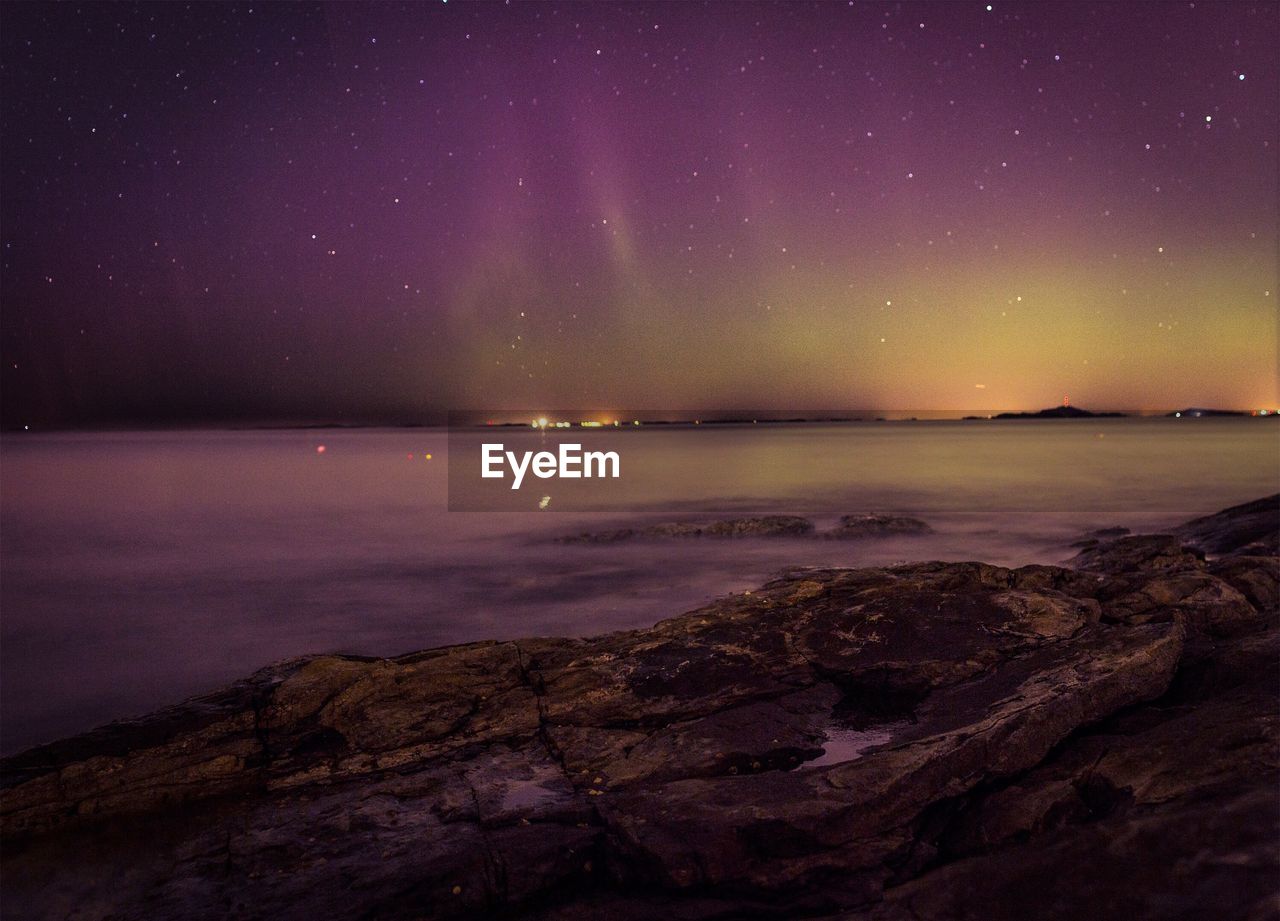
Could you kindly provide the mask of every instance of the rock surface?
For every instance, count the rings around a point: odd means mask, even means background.
[[[1280,553],[1280,533],[1275,524],[1280,515],[1280,493],[1224,510],[1215,514],[1195,519],[1182,526],[1175,532],[1183,541],[1210,554],[1238,553],[1275,554]]]
[[[781,515],[729,519],[702,523],[686,522],[671,522],[639,527],[627,527],[558,537],[557,543],[605,544],[634,540],[657,540],[695,538],[818,537],[829,539],[859,539],[932,533],[932,528],[925,522],[912,517],[880,514],[843,515],[834,529],[815,534],[815,525],[804,517]]]
[[[1072,543],[1072,547],[1089,549],[1096,546],[1103,540],[1111,539],[1128,535],[1131,533],[1130,529],[1120,526],[1112,526],[1091,531],[1083,535]]]
[[[18,918],[681,918],[1265,918],[1277,910],[1280,763],[1278,561],[1252,523],[1235,529],[1233,509],[1212,525],[1188,524],[1222,550],[1184,548],[1181,537],[1133,536],[1087,548],[1067,567],[934,563],[864,570],[806,569],[645,629],[590,638],[466,644],[386,660],[322,655],[279,664],[219,693],[3,761],[4,917]]]
[[[930,534],[933,529],[923,521],[912,517],[878,514],[843,515],[837,526],[830,531],[823,533],[824,537],[834,539],[861,539],[897,535]]]
[[[808,536],[812,534],[815,526],[808,519],[796,516],[762,516],[715,521],[705,523],[673,522],[641,527],[627,528],[565,536],[557,539],[561,543],[612,543],[630,540],[654,540],[709,537],[714,538],[774,537]]]

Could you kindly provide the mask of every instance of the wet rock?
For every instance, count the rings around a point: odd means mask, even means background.
[[[1224,667],[1212,680],[1181,681],[1156,705],[1126,711],[1078,732],[1037,768],[954,807],[934,842],[933,858],[942,867],[886,892],[884,902],[872,911],[849,917],[967,919],[1020,917],[1034,906],[1034,916],[1065,919],[1093,916],[1249,918],[1270,916],[1280,867],[1274,843],[1280,836],[1280,714],[1276,707],[1276,682],[1280,675],[1280,631],[1230,642],[1217,650]]]
[[[1209,570],[1213,575],[1224,580],[1243,594],[1255,608],[1261,611],[1272,610],[1280,606],[1280,564],[1275,557],[1239,555],[1219,558],[1210,563]]]
[[[1114,526],[1094,530],[1089,536],[1101,539],[1112,539],[1129,535],[1131,532],[1129,528],[1121,526]]]
[[[658,540],[696,538],[801,537],[814,536],[814,525],[810,520],[796,516],[761,516],[700,523],[692,522],[670,522],[641,527],[630,527],[557,537],[559,543],[603,544],[637,540]],[[924,521],[912,517],[876,514],[843,515],[836,527],[819,535],[825,539],[859,539],[932,533],[932,528]]]
[[[679,889],[730,886],[760,896],[781,891],[798,897],[837,872],[847,874],[848,896],[871,898],[891,876],[892,856],[911,841],[914,825],[932,803],[967,793],[979,784],[1038,763],[1072,729],[1130,701],[1149,699],[1162,693],[1177,662],[1182,639],[1176,628],[1154,627],[1122,633],[1094,627],[1077,639],[1013,661],[1003,670],[932,693],[874,747],[847,761],[808,771],[719,778],[698,778],[627,788],[601,801],[604,818],[633,860],[658,870],[662,884]]]
[[[681,917],[1011,918],[1263,916],[1276,876],[1280,631],[1275,557],[1234,555],[1206,562],[1174,536],[1125,537],[1085,550],[1071,567],[936,563],[869,569],[796,569],[761,587],[643,629],[589,638],[465,644],[388,659],[316,655],[275,666],[219,693],[3,761],[5,917],[240,918]]]
[[[1178,620],[1193,632],[1226,636],[1255,630],[1263,624],[1263,614],[1244,595],[1227,582],[1208,573],[1195,570],[1163,573],[1154,577],[1139,576],[1118,580],[1102,593],[1104,620],[1135,624]]]
[[[813,522],[799,516],[762,516],[715,521],[706,523],[665,523],[637,528],[627,528],[584,533],[556,538],[559,543],[612,543],[633,540],[651,540],[701,538],[795,537],[810,535],[814,529]]]
[[[1094,530],[1084,534],[1070,545],[1074,547],[1087,549],[1096,546],[1099,542],[1125,536],[1131,533],[1130,529],[1122,526],[1114,526]]]
[[[886,921],[926,918],[942,921],[1011,921],[1028,917],[1068,920],[1083,918],[1216,918],[1245,919],[1274,917],[1274,881],[1280,871],[1273,846],[1280,828],[1275,819],[1275,795],[1259,786],[1236,795],[1189,800],[1151,812],[1130,812],[1066,830],[1038,835],[1032,842],[1006,852],[951,863],[891,892],[875,910],[845,914],[844,918]]]
[[[1174,532],[1185,542],[1211,555],[1246,552],[1252,555],[1275,555],[1280,552],[1280,493],[1262,499],[1229,508],[1217,513],[1189,521]]]
[[[1072,567],[1090,572],[1109,573],[1124,573],[1140,571],[1192,570],[1205,568],[1203,555],[1184,545],[1178,537],[1170,535],[1137,535],[1099,542],[1083,550],[1067,563]]]
[[[813,531],[813,524],[807,519],[795,516],[766,516],[753,518],[734,519],[710,523],[703,529],[701,536],[720,537],[792,536],[808,535]]]
[[[864,539],[891,536],[927,534],[934,530],[925,522],[913,517],[878,514],[858,514],[842,516],[838,525],[821,536],[830,539]]]

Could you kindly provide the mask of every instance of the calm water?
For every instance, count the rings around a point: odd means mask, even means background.
[[[446,436],[435,430],[6,435],[0,443],[0,747],[7,753],[218,687],[267,663],[299,654],[332,651],[386,655],[473,639],[592,633],[649,624],[729,591],[748,589],[783,567],[814,564],[869,565],[924,559],[977,559],[1006,564],[1061,561],[1079,532],[1108,525],[1155,529],[1276,491],[1280,479],[1280,426],[1266,419],[1119,419],[1069,422],[873,423],[832,426],[641,428],[628,434],[627,468],[650,481],[610,513],[451,513],[446,510]],[[866,511],[910,513],[934,524],[933,536],[856,543],[792,540],[580,546],[551,543],[555,535],[645,521],[765,512],[806,514],[826,528],[841,514]]]

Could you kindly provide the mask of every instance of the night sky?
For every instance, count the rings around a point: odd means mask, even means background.
[[[1276,3],[940,4],[468,4],[453,2],[410,5],[6,4],[0,12],[2,51],[0,381],[4,426],[247,421],[426,421],[451,408],[854,408],[982,410],[1071,403],[1096,408],[1259,407],[1277,404],[1277,180],[1280,8]]]

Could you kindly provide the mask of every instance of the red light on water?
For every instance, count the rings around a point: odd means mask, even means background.
[[[326,451],[326,446],[322,444],[316,447],[316,454],[324,454]]]

